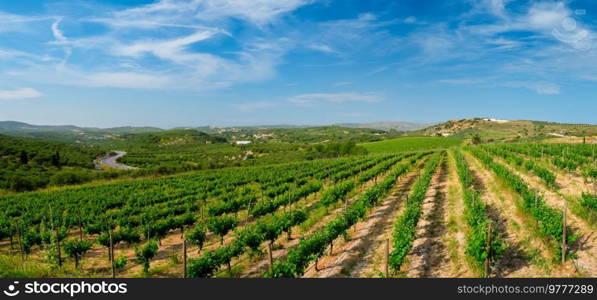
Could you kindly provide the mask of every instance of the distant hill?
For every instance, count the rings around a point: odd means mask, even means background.
[[[0,134],[3,134],[15,137],[20,137],[44,139],[73,143],[83,143],[87,144],[102,141],[109,140],[120,137],[122,135],[130,134],[162,131],[163,129],[152,127],[125,127],[105,128],[81,127],[70,125],[53,126],[49,125],[33,125],[21,122],[11,121],[0,121]]]
[[[518,120],[504,120],[481,118],[452,120],[425,128],[425,129],[410,132],[406,135],[413,136],[439,136],[461,138],[469,138],[478,134],[483,140],[488,142],[497,141],[537,140],[551,139],[555,138],[593,136],[597,135],[597,126],[586,124],[566,124],[540,121]]]
[[[277,126],[267,127],[263,126],[253,127],[228,127],[224,128],[214,127],[204,127],[196,129],[214,135],[224,137],[231,141],[235,141],[246,140],[259,143],[266,142],[308,143],[315,143],[332,141],[339,142],[343,141],[366,142],[375,141],[400,136],[402,132],[390,132],[383,130],[367,128],[358,128],[344,127],[335,125],[333,126]]]
[[[400,122],[373,122],[371,123],[346,123],[336,124],[337,126],[353,128],[367,128],[387,131],[392,130],[408,132],[409,131],[413,131],[423,129],[428,127],[434,125],[433,123],[422,123]]]
[[[95,177],[93,159],[104,152],[96,147],[87,147],[45,140],[13,137],[0,134],[0,190],[10,190],[18,192],[38,189],[51,185],[59,185],[79,183],[90,180]]]
[[[129,146],[151,148],[155,147],[184,146],[195,146],[198,144],[205,144],[226,143],[228,142],[226,138],[214,136],[192,129],[174,129],[172,130],[166,130],[157,132],[135,133],[131,133],[121,136],[120,139]]]

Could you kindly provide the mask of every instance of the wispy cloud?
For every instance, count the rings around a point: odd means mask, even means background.
[[[367,73],[366,72],[366,76],[372,76],[376,74],[384,72],[390,69],[390,67],[386,65],[382,66],[380,66],[374,69]]]
[[[551,82],[539,81],[535,82],[531,81],[522,81],[518,82],[505,82],[500,84],[503,86],[514,87],[525,88],[533,91],[541,95],[555,95],[560,94],[561,88],[559,85]]]
[[[254,112],[260,110],[277,106],[277,104],[273,102],[262,101],[259,101],[255,102],[251,102],[247,103],[235,104],[231,105],[231,106],[240,111],[245,112]]]
[[[486,79],[474,78],[455,78],[451,79],[444,79],[438,80],[439,83],[455,85],[473,85],[477,84],[486,83]]]
[[[293,104],[309,106],[319,103],[335,103],[358,102],[367,102],[371,103],[376,102],[380,102],[384,100],[384,98],[382,95],[370,93],[356,93],[321,93],[303,94],[294,96],[289,98],[289,102],[293,103]]]
[[[196,21],[209,22],[217,22],[224,19],[233,18],[246,21],[261,26],[274,22],[278,17],[310,2],[303,0],[255,0],[251,1],[237,0],[194,0],[190,1],[178,0],[161,0],[157,2],[139,7],[118,11],[102,18],[93,18],[92,21],[101,22],[113,27],[132,27],[147,28],[172,27],[201,28],[202,24]]]
[[[339,54],[340,52],[331,48],[330,46],[323,44],[312,44],[307,47],[307,48],[313,50],[319,51],[328,54]]]
[[[0,100],[13,100],[22,99],[37,98],[42,96],[43,94],[40,92],[32,88],[17,88],[19,89],[5,90],[0,90]]]
[[[332,85],[334,86],[337,87],[351,85],[355,84],[352,82],[346,81],[342,81],[340,82],[336,82]]]
[[[46,60],[30,60],[35,54],[14,49],[0,49],[0,55],[19,58],[13,63],[25,79],[49,83],[54,83],[104,87],[125,87],[139,89],[174,89],[205,90],[225,88],[240,83],[266,80],[275,76],[277,66],[281,61],[281,57],[288,51],[289,41],[283,37],[269,36],[265,27],[275,22],[281,17],[299,7],[308,4],[311,0],[262,0],[250,1],[228,0],[161,0],[151,4],[120,10],[114,10],[76,19],[62,16],[38,16],[32,17],[0,13],[0,20],[15,23],[43,20],[52,20],[48,28],[55,40],[44,43],[51,46],[46,52],[51,53]],[[95,35],[68,37],[63,30],[66,25],[87,23],[99,23],[109,28],[106,32]],[[256,27],[254,35],[236,37],[224,29],[231,24],[232,19],[241,20]],[[197,45],[213,39],[229,39],[238,46],[230,51],[206,51]],[[60,56],[54,50],[56,46],[62,48],[64,55]],[[95,60],[81,60],[81,53],[86,57],[95,57]],[[322,46],[318,51],[334,51]],[[133,71],[129,66],[135,66]]]
[[[51,29],[56,42],[60,43],[68,41],[67,40],[63,33],[60,29],[59,27],[60,23],[62,20],[63,19],[59,18],[51,24]]]

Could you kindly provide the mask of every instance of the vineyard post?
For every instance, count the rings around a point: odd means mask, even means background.
[[[597,161],[595,155],[595,144],[593,144],[592,149],[593,165],[593,169],[596,170],[597,170]],[[595,177],[593,177],[593,194],[596,195],[597,195],[597,183],[596,185],[597,178]]]
[[[205,220],[204,215],[204,211],[205,201],[202,201],[201,210],[201,220],[203,221]]]
[[[385,277],[388,278],[389,278],[389,248],[390,240],[388,239],[386,239],[385,256]]]
[[[20,254],[22,261],[24,258],[24,254],[22,240],[21,232],[20,223],[21,222],[17,221],[17,236],[19,247]]]
[[[112,251],[113,253],[113,247],[112,242],[113,244],[112,230],[109,230],[108,235],[109,233],[109,237],[108,254],[108,258],[110,262],[113,262],[113,256]]]
[[[567,236],[566,238],[567,232],[566,228],[567,216],[567,202],[564,202],[563,213],[563,226],[562,245],[562,263],[566,262],[565,261],[567,248]]]
[[[271,242],[269,243],[268,244],[269,261],[270,273],[273,273],[273,259],[272,246],[272,242]]]
[[[491,241],[492,235],[492,224],[491,221],[488,225],[488,233],[486,249],[487,253],[487,257],[485,261],[485,277],[489,277],[490,273],[490,265],[491,253],[491,249],[492,239]]]
[[[183,278],[187,278],[187,243],[186,239],[183,238]]]
[[[112,278],[114,278],[116,277],[115,272],[114,255],[114,251],[113,240],[112,230],[110,230],[109,235],[109,255],[110,261],[112,268]]]
[[[56,229],[56,239],[57,251],[58,261],[59,269],[62,265],[61,250],[60,242],[60,239],[58,231],[58,229]]]
[[[79,232],[80,230],[79,235],[79,236],[81,243],[83,240],[83,232],[82,219],[80,209],[79,211],[78,218]]]

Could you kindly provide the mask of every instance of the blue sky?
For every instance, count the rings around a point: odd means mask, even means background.
[[[0,1],[0,120],[15,120],[38,124],[69,124],[105,127],[126,125],[170,127],[207,125],[326,124],[345,122],[396,121],[433,122],[470,117],[543,120],[597,124],[597,2],[589,0],[566,1],[536,0],[404,0],[400,1],[308,0],[208,0],[52,1]]]

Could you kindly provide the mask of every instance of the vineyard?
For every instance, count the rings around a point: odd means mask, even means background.
[[[179,175],[107,182],[2,196],[0,204],[0,277],[170,277],[174,278],[239,277],[293,278],[314,277],[597,277],[597,172],[595,144],[496,144],[462,147],[453,142],[439,143],[439,139],[420,141],[420,148],[382,142],[365,146],[379,153],[278,164],[200,171]]]

